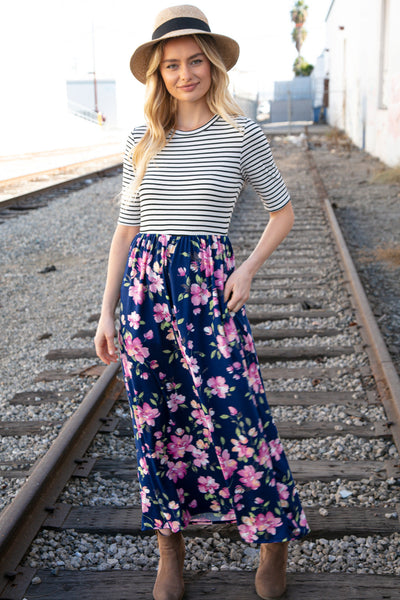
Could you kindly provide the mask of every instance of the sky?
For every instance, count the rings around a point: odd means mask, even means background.
[[[117,100],[122,128],[137,124],[136,119],[142,122],[143,85],[135,81],[129,70],[129,58],[137,46],[151,39],[155,14],[174,3],[169,0],[53,0],[14,0],[3,4],[0,25],[0,75],[4,92],[0,96],[1,125],[0,154],[19,150],[25,144],[30,147],[39,146],[57,130],[60,142],[67,128],[65,82],[69,79],[89,79],[95,67],[97,77],[115,79],[117,83]],[[292,79],[292,66],[297,53],[291,38],[292,24],[289,13],[296,0],[195,0],[195,4],[207,15],[212,31],[230,36],[237,40],[241,48],[239,61],[231,73],[231,80],[236,93],[246,92],[268,98],[272,96],[273,82]],[[325,47],[325,18],[332,0],[307,0],[309,13],[305,26],[309,34],[302,48],[302,54],[308,62],[314,63]]]

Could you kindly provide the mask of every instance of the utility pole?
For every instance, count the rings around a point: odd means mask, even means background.
[[[97,85],[96,75],[95,62],[95,39],[94,24],[92,21],[92,43],[93,65],[93,72],[90,74],[93,74],[94,94],[94,109],[96,114],[98,114],[98,106]]]

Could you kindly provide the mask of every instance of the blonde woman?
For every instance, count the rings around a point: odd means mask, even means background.
[[[193,521],[236,522],[243,541],[261,543],[260,565],[256,575],[256,591],[261,598],[277,598],[284,592],[288,541],[308,533],[308,527],[280,441],[268,407],[244,303],[248,299],[253,276],[289,232],[294,221],[289,195],[271,155],[268,143],[259,126],[244,116],[227,91],[227,71],[237,62],[239,47],[233,39],[211,32],[205,14],[191,5],[168,8],[158,15],[152,41],[140,46],[131,57],[131,71],[146,87],[145,113],[147,125],[134,129],[128,140],[124,162],[123,189],[119,220],[111,245],[107,281],[95,343],[98,355],[107,364],[118,359],[114,339],[114,312],[120,298],[120,352],[133,423],[142,503],[142,528],[157,530],[161,561],[153,591],[155,600],[179,600],[183,595],[184,528]],[[245,181],[251,182],[271,216],[254,251],[237,269],[227,233],[233,208]]]

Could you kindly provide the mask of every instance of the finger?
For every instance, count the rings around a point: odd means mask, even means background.
[[[114,342],[114,336],[106,336],[107,349],[110,356],[114,356],[117,354],[117,350],[116,346]]]
[[[248,299],[248,295],[244,293],[241,294],[237,292],[236,293],[234,292],[231,297],[229,301],[227,306],[229,311],[235,313],[237,313],[243,306],[247,300]]]
[[[234,285],[231,279],[229,278],[226,283],[224,289],[224,301],[227,302],[228,302],[232,294],[233,289],[233,285]]]

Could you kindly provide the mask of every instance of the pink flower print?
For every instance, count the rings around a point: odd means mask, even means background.
[[[144,300],[145,287],[144,286],[139,280],[135,278],[132,286],[129,287],[129,296],[131,296],[136,304],[142,304]]]
[[[227,338],[224,337],[220,335],[217,335],[216,339],[217,341],[218,349],[224,358],[229,358],[232,352],[232,348],[229,346]]]
[[[253,466],[246,465],[243,469],[239,470],[237,474],[241,475],[240,480],[245,486],[249,488],[254,490],[261,486],[259,480],[263,475],[262,471],[257,472]]]
[[[140,315],[137,313],[133,311],[132,313],[128,315],[128,320],[130,327],[136,330],[139,328],[140,324]]]
[[[144,333],[144,338],[148,340],[149,340],[153,339],[154,335],[154,332],[151,330],[147,331],[149,332]]]
[[[149,473],[149,470],[146,459],[145,457],[141,457],[139,463],[141,472],[145,475]]]
[[[185,396],[176,393],[172,393],[167,401],[167,404],[171,412],[175,412],[178,410],[178,406],[181,404],[185,402]]]
[[[224,498],[228,498],[230,497],[230,493],[228,488],[226,487],[224,488],[222,488],[219,492],[220,496],[222,496]]]
[[[227,257],[225,262],[226,266],[226,268],[228,272],[235,267],[235,261],[234,256],[230,256],[232,257]]]
[[[184,503],[185,498],[184,496],[184,492],[183,488],[177,488],[177,493],[179,501],[181,504]]]
[[[191,416],[195,419],[196,423],[197,424],[201,425],[204,427],[208,428],[212,426],[212,424],[210,416],[205,413],[201,408],[191,411]]]
[[[206,278],[207,277],[211,276],[213,272],[214,263],[212,255],[212,251],[209,246],[204,249],[200,249],[199,253],[199,257],[201,262],[200,267],[201,271],[205,271]]]
[[[256,458],[257,462],[261,465],[265,465],[269,468],[272,468],[272,462],[270,454],[270,450],[268,444],[265,440],[262,440],[260,447],[258,451],[258,454]]]
[[[158,303],[154,305],[153,314],[154,312],[154,319],[156,323],[160,323],[164,321],[169,322],[171,321],[171,315],[169,311],[168,305],[166,303],[160,304],[162,303]]]
[[[173,533],[176,533],[180,531],[180,523],[177,521],[171,521],[169,525],[170,528]]]
[[[227,449],[224,449],[220,455],[217,453],[220,465],[225,479],[229,479],[237,469],[237,461],[231,458],[229,453]]]
[[[247,522],[240,524],[238,528],[241,537],[248,543],[254,542],[257,538],[257,529],[255,525],[251,522],[249,518],[246,517],[242,520]]]
[[[224,521],[236,521],[236,517],[235,514],[234,509],[231,509],[226,515],[222,515],[221,520]]]
[[[121,353],[121,357],[122,365],[124,373],[126,379],[130,379],[132,378],[131,365],[130,361],[129,361],[124,353]]]
[[[204,327],[204,331],[206,334],[207,335],[211,335],[213,333],[212,328],[207,326],[208,327]]]
[[[262,390],[262,384],[257,365],[254,361],[249,367],[248,372],[248,377],[250,385],[255,392],[258,393]]]
[[[270,450],[271,454],[276,460],[280,460],[280,457],[283,452],[283,448],[281,442],[279,438],[274,439],[276,440],[271,440],[269,443]]]
[[[149,289],[151,292],[156,293],[161,293],[164,288],[163,282],[161,276],[157,273],[153,271],[150,271],[149,275],[148,273],[148,278],[150,282]]]
[[[202,467],[206,466],[209,462],[208,455],[206,451],[199,448],[194,448],[192,452],[193,458],[194,456],[193,464],[198,467]]]
[[[215,376],[217,377],[212,377],[207,380],[207,384],[211,389],[211,393],[218,396],[220,398],[225,398],[229,391],[229,385],[227,385],[224,377],[220,376]]]
[[[151,503],[147,496],[150,492],[150,490],[145,486],[144,485],[140,491],[140,492],[142,511],[144,513],[148,512],[149,509],[151,505]]]
[[[243,336],[246,343],[245,344],[245,350],[249,352],[254,352],[255,350],[254,346],[254,342],[251,334],[246,334]]]
[[[178,274],[183,277],[186,276],[186,268],[182,267],[179,267],[178,270]]]
[[[230,412],[231,416],[235,416],[238,412],[238,411],[235,407],[229,406],[228,405],[229,414]]]
[[[223,327],[225,335],[228,341],[229,342],[238,341],[238,335],[234,319],[230,318],[229,320],[225,322]]]
[[[303,508],[301,511],[299,523],[301,527],[308,527],[308,525],[306,517]]]
[[[214,274],[215,280],[215,284],[216,288],[222,291],[224,289],[224,285],[227,278],[227,276],[225,272],[224,271],[223,267],[218,268],[220,269],[215,270]]]
[[[141,408],[138,404],[134,409],[136,418],[140,423],[145,423],[150,426],[155,426],[155,419],[161,414],[157,408],[152,408],[146,401]]]
[[[167,444],[168,451],[174,459],[178,458],[182,458],[186,452],[190,449],[191,442],[193,437],[186,434],[180,437],[173,435],[171,437],[171,442]]]
[[[198,488],[200,492],[205,493],[209,493],[213,494],[220,486],[215,480],[214,478],[210,476],[205,477],[201,475],[198,479]]]
[[[183,359],[186,364],[187,368],[191,371],[192,375],[198,372],[200,367],[199,367],[197,359],[195,357],[189,356],[186,355]]]
[[[186,464],[182,461],[175,462],[177,463],[171,462],[167,463],[168,467],[167,476],[170,479],[175,483],[180,479],[184,478],[186,475],[187,468]]]
[[[140,274],[143,275],[146,271],[148,263],[149,264],[151,264],[152,260],[152,254],[147,251],[144,251],[141,256],[140,255],[137,259],[137,266]]]
[[[148,348],[144,347],[141,342],[140,338],[137,337],[133,339],[130,333],[127,333],[125,339],[125,347],[126,351],[129,356],[134,356],[137,361],[142,364],[144,363],[145,359],[149,356],[149,352]]]
[[[276,533],[276,529],[282,525],[282,520],[274,515],[270,510],[265,514],[258,514],[256,518],[256,526],[259,531],[266,531],[269,533],[274,535]]]
[[[224,246],[220,240],[221,239],[217,238],[214,245],[216,249],[216,254],[217,256],[221,256],[224,252]]]
[[[248,442],[247,438],[244,436],[240,436],[239,440],[235,439],[231,439],[231,441],[233,445],[232,451],[238,453],[238,457],[241,458],[245,458],[243,457],[250,458],[254,453],[254,449],[246,445]]]
[[[277,487],[280,499],[284,499],[286,500],[289,496],[289,491],[287,485],[279,482],[277,483]]]
[[[190,291],[192,296],[191,301],[194,306],[206,305],[211,294],[207,288],[206,282],[204,282],[200,285],[195,283],[191,285]]]
[[[153,453],[153,457],[156,458],[161,458],[164,454],[164,444],[161,440],[157,440],[155,444],[155,450]]]
[[[168,508],[172,510],[175,510],[179,508],[179,506],[177,502],[175,501],[170,501],[168,504]]]
[[[196,508],[197,506],[197,502],[196,500],[192,500],[189,504],[189,507],[192,508]]]
[[[210,505],[211,510],[215,512],[219,512],[221,508],[221,507],[220,503],[216,500],[213,500]]]

